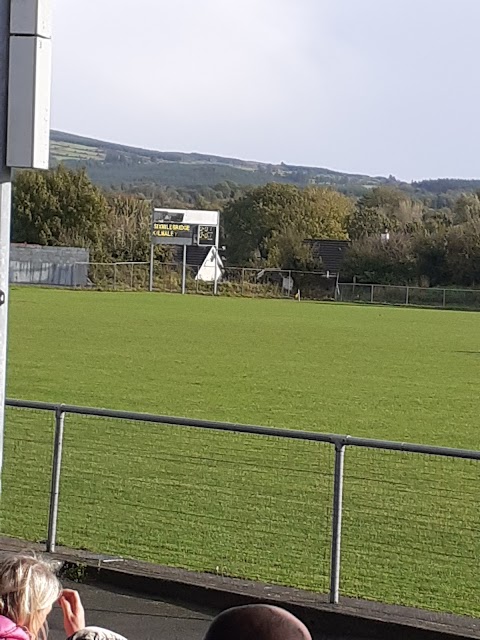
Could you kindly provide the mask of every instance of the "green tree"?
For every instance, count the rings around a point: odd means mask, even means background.
[[[456,202],[454,206],[454,224],[463,224],[475,221],[476,220],[480,220],[480,199],[478,193],[469,193],[467,194],[462,194]]]
[[[403,231],[413,233],[422,228],[424,205],[419,201],[411,199],[405,192],[393,187],[382,186],[374,188],[359,199],[354,211],[349,218],[348,225],[349,237],[353,240],[373,236],[378,237],[386,231],[392,232]]]
[[[149,256],[151,240],[151,228],[152,206],[150,201],[136,197],[121,194],[109,197],[109,209],[107,214],[103,242],[105,255],[109,260],[131,262],[144,262],[149,260]],[[159,246],[155,248],[156,258],[162,261],[171,261],[173,257],[173,246]]]
[[[342,269],[342,274],[349,280],[355,277],[359,282],[398,285],[405,285],[417,283],[417,264],[411,236],[399,233],[391,236],[389,241],[385,242],[378,238],[364,238],[353,243],[348,253]]]
[[[391,223],[389,219],[381,209],[364,207],[365,206],[357,206],[348,219],[347,224],[347,230],[350,239],[355,240],[367,237],[380,237],[381,234],[390,229]]]
[[[101,254],[103,237],[108,209],[108,203],[100,189],[92,184],[85,171],[74,171],[60,166],[54,170],[46,172],[24,171],[16,174],[13,191],[13,208],[12,239],[16,242],[23,242],[54,246],[57,245],[89,247],[97,257]]]
[[[291,265],[304,265],[311,264],[311,255],[303,245],[305,239],[322,238],[333,238],[342,239],[347,237],[346,223],[353,206],[351,199],[328,188],[310,187],[304,190],[291,185],[269,184],[252,190],[238,199],[226,205],[223,212],[223,219],[229,260],[231,264],[246,265],[258,265],[270,267],[287,268],[286,261]]]
[[[109,209],[107,215],[103,242],[105,250],[109,257],[118,261],[147,261],[150,243],[152,209],[149,202],[135,197],[123,195],[115,195],[109,199]]]
[[[451,283],[450,267],[448,263],[448,230],[440,228],[435,233],[427,234],[418,234],[414,242],[414,252],[416,256],[417,270],[420,282],[429,286],[443,286]]]
[[[452,284],[456,284],[462,286],[477,286],[480,282],[480,221],[476,220],[461,226],[453,227],[449,230],[447,241],[447,262]]]

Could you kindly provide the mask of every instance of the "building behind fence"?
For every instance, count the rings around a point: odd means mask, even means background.
[[[480,475],[480,452],[279,429],[23,401],[9,400],[7,404],[1,533],[29,540],[46,540],[47,549],[53,551],[58,544],[198,570],[304,588],[327,594],[334,605],[341,595],[480,616],[477,569],[480,552],[478,494]]]
[[[53,286],[84,287],[88,285],[89,263],[89,251],[83,248],[51,247],[37,245],[17,244],[12,244],[10,252],[10,282],[14,284],[36,284]]]

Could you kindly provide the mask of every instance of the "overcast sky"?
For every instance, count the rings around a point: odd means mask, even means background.
[[[54,0],[54,47],[53,128],[157,150],[195,151],[270,162],[322,166],[344,171],[384,175],[393,174],[402,179],[433,177],[480,177],[480,78],[480,0],[168,0]]]

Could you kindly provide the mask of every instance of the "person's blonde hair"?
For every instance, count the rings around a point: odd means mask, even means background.
[[[56,575],[56,568],[55,564],[33,554],[26,555],[11,555],[0,560],[0,614],[8,618],[20,627],[24,627],[33,639],[41,638],[46,639],[48,630],[44,617],[45,610],[53,605],[61,593],[61,585]]]

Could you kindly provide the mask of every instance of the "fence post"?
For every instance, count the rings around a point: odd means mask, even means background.
[[[409,304],[409,286],[407,286],[406,289],[406,306],[410,305]]]
[[[244,290],[245,272],[245,268],[242,268],[242,275],[241,292],[241,296],[242,298],[244,294]]]
[[[114,267],[113,284],[113,289],[116,290],[117,272],[116,267],[116,263],[114,263]]]
[[[374,286],[372,283],[371,288],[371,296],[370,301],[373,305],[374,301]]]
[[[447,307],[446,306],[446,289],[443,289],[443,308]]]
[[[131,266],[131,290],[133,290],[134,272],[134,264],[132,261]]]
[[[333,499],[332,526],[331,570],[330,577],[330,587],[329,600],[331,604],[339,604],[340,584],[341,552],[342,507],[343,501],[344,458],[345,452],[345,444],[337,442],[335,445],[335,459],[334,476]]]
[[[61,406],[56,409],[55,416],[55,433],[53,459],[51,485],[48,528],[47,545],[47,551],[52,553],[55,551],[59,501],[59,496],[61,469],[63,448],[63,441],[65,414]]]

